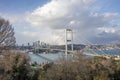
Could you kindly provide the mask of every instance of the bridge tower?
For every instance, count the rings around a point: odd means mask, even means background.
[[[73,30],[71,29],[66,29],[65,32],[65,53],[67,58],[68,50],[68,44],[72,45],[71,46],[71,50],[73,51]]]

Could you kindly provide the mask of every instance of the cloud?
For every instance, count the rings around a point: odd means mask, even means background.
[[[4,13],[0,13],[0,15],[1,17],[7,19],[5,20],[9,20],[11,24],[22,23],[26,20],[25,18],[26,14],[27,13],[19,15],[18,14],[14,14]]]
[[[34,32],[28,31],[24,31],[22,32],[18,32],[15,34],[17,39],[17,43],[20,44],[25,44],[29,43],[27,42],[32,43],[39,40],[43,42],[43,41],[46,42],[47,42],[48,38],[47,40],[46,34],[43,34],[39,32]],[[42,38],[41,39],[41,37],[42,37]],[[49,40],[50,40],[50,39],[49,38]]]
[[[17,43],[20,44],[25,44],[29,43],[27,42],[32,43],[39,40],[39,41],[51,44],[65,44],[64,41],[65,43],[64,36],[65,38],[64,34],[64,30],[59,30],[53,31],[53,32],[49,30],[49,31],[46,32],[45,30],[39,31],[31,31],[27,30],[29,31],[18,32],[15,34],[17,39]]]
[[[87,42],[96,43],[105,43],[112,43],[119,42],[120,39],[118,37],[120,36],[119,29],[119,22],[120,14],[116,12],[102,12],[102,5],[100,6],[94,5],[95,3],[96,5],[98,0],[50,0],[50,1],[42,6],[39,6],[31,12],[28,12],[24,14],[16,15],[6,14],[0,13],[1,16],[6,19],[10,20],[10,21],[13,25],[15,28],[16,35],[15,35],[17,39],[17,43],[22,43],[33,42],[37,40],[40,40],[48,43],[55,44],[64,44],[64,35],[65,37],[64,30],[66,28],[70,28],[74,30],[74,42],[77,43],[89,43]],[[98,7],[100,8],[95,8]]]
[[[93,36],[90,38],[89,39],[92,43],[97,44],[119,44],[120,42],[120,36],[119,38],[120,34],[120,30],[116,30],[114,33],[110,31],[109,33],[108,31],[106,32],[107,31],[102,32],[99,34],[98,35],[100,36]]]
[[[98,27],[104,26],[104,25],[109,23],[110,19],[118,15],[118,13],[116,13],[106,12],[101,14],[92,12],[92,9],[97,6],[93,6],[94,3],[95,5],[95,0],[51,0],[50,2],[41,7],[41,6],[37,8],[30,13],[27,17],[27,21],[34,26],[41,27],[49,27],[55,29],[65,28],[69,26],[75,27],[73,28],[75,28]],[[72,23],[72,26],[71,24],[71,22],[73,22],[75,23]]]
[[[102,27],[97,29],[101,32],[110,33],[114,33],[118,31],[114,28],[110,28]]]
[[[75,30],[73,31],[77,31],[76,32],[74,36],[75,42],[81,42],[76,40],[78,39],[76,38],[83,39],[82,37],[86,38],[88,40],[96,40],[95,37],[96,39],[99,35],[100,34],[107,33],[106,37],[107,36],[113,37],[111,36],[116,35],[114,36],[118,35],[118,34],[114,28],[110,28],[113,26],[113,21],[120,17],[119,14],[119,13],[108,12],[104,12],[100,13],[97,12],[98,10],[95,11],[91,10],[95,8],[93,7],[98,7],[93,5],[96,4],[96,0],[51,0],[51,1],[44,5],[37,8],[31,12],[30,12],[26,18],[27,22],[29,22],[32,26],[41,28],[45,28],[45,27],[53,29],[60,29],[71,28]],[[103,38],[101,37],[97,41],[101,40]],[[116,22],[114,25],[118,25]],[[81,37],[79,36],[84,35]],[[102,36],[104,37],[105,36],[101,35]],[[115,33],[117,34],[114,34]],[[91,39],[92,38],[94,39]]]
[[[84,0],[53,0],[48,3],[41,7],[39,7],[36,9],[31,13],[29,15],[27,18],[27,21],[31,23],[33,26],[37,26],[42,27],[42,26],[46,27],[57,28],[63,28],[68,25],[69,25],[71,21],[81,22],[78,20],[82,20],[82,18],[83,18],[87,15],[88,17],[89,11],[88,13],[88,9],[90,5],[94,0],[86,0],[88,1]]]

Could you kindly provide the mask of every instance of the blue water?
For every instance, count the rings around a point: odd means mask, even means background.
[[[61,53],[53,54],[55,53],[51,53],[47,54],[37,54],[39,55],[33,54],[29,54],[30,58],[32,63],[37,62],[39,64],[46,63],[46,62],[50,63],[48,62],[53,62],[63,58],[65,58],[65,53]],[[69,59],[71,56],[72,58],[72,54],[68,54]]]
[[[84,52],[93,53],[101,54],[114,55],[120,55],[120,49],[112,49],[108,50],[88,50]]]
[[[59,60],[61,58],[65,57],[65,53],[58,53],[56,54],[51,53],[47,54],[38,54],[40,55],[33,54],[29,54],[30,58],[32,63],[37,62],[39,64],[45,63],[48,62],[53,62]],[[101,54],[114,55],[120,55],[120,49],[113,49],[109,50],[101,50],[103,51],[99,50],[88,50],[84,52],[93,53]],[[72,58],[72,54],[68,54],[69,59],[71,56]]]

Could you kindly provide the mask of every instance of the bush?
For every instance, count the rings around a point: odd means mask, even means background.
[[[30,74],[32,71],[29,64],[29,60],[28,56],[24,53],[13,51],[6,51],[2,52],[4,53],[3,57],[0,57],[0,80],[31,80],[31,75],[35,75],[34,74]]]
[[[54,64],[50,69],[49,68],[46,74],[46,76],[47,80],[115,80],[113,79],[117,80],[120,80],[120,64],[119,66],[120,62],[120,61],[116,61],[112,59],[106,59],[101,57],[89,58],[91,59],[87,58],[84,58],[80,56],[81,57],[76,58],[71,61],[62,61],[62,62],[58,64]]]

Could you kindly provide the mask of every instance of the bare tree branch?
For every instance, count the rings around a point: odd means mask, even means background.
[[[8,23],[10,22],[0,17],[0,46],[1,48],[6,47],[11,47],[15,45],[16,41],[15,37],[14,36],[15,32],[14,34],[14,29],[10,23]]]

